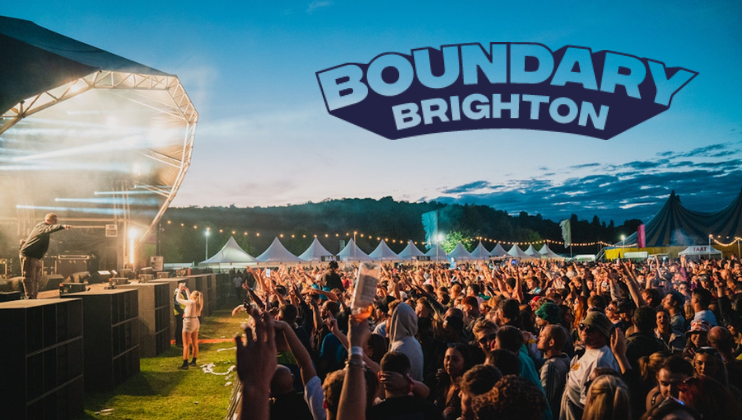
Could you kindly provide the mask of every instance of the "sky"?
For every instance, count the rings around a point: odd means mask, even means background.
[[[719,211],[732,201],[742,186],[742,106],[742,79],[736,76],[742,65],[742,2],[657,1],[587,2],[467,2],[247,1],[69,2],[32,1],[5,3],[0,14],[30,20],[40,26],[179,77],[200,114],[191,167],[172,206],[278,206],[342,198],[391,196],[396,200],[483,204],[515,214],[522,211],[559,221],[574,213],[586,220],[597,214],[603,220],[651,219],[674,189],[690,210]],[[647,58],[700,73],[675,95],[669,110],[609,140],[562,133],[526,130],[481,130],[431,134],[391,141],[328,114],[315,73],[345,63],[368,63],[379,54],[454,44],[494,42],[540,42],[553,51],[568,45],[611,51]]]

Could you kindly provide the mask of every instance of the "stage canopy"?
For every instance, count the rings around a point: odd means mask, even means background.
[[[198,114],[177,77],[53,32],[28,21],[0,16],[0,46],[5,62],[0,68],[0,183],[0,217],[6,220],[17,219],[23,232],[41,219],[45,213],[56,212],[64,222],[72,220],[77,227],[86,224],[99,228],[108,223],[125,230],[119,237],[132,233],[140,244],[145,238],[145,232],[151,231],[175,196],[190,164]]]
[[[710,235],[722,238],[722,242],[732,240],[736,237],[742,237],[742,190],[726,209],[714,213],[694,211],[686,209],[682,204],[679,196],[673,191],[660,211],[645,225],[646,247],[683,246],[708,244]],[[626,247],[637,247],[637,234],[634,233],[623,241]],[[622,246],[621,241],[613,246]]]
[[[230,237],[230,238],[221,250],[209,259],[203,261],[198,265],[210,265],[214,264],[221,265],[225,264],[228,265],[234,265],[242,267],[246,266],[248,264],[253,264],[258,262],[256,259],[243,250],[235,240],[234,237]]]

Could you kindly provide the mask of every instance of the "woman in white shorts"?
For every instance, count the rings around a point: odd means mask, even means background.
[[[182,299],[180,292],[177,296],[177,300],[181,305],[185,305],[182,334],[183,340],[183,365],[178,369],[187,370],[189,366],[188,362],[189,346],[193,346],[193,358],[189,365],[193,366],[197,366],[198,348],[198,332],[200,327],[199,318],[203,305],[203,295],[198,291],[189,292],[185,285],[181,284],[179,289],[187,291],[186,292],[190,299]]]

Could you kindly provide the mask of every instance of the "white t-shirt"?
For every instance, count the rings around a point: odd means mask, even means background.
[[[304,391],[304,398],[313,416],[314,420],[326,420],[326,412],[324,408],[324,395],[321,382],[319,377],[315,376],[306,383]]]
[[[583,408],[586,401],[588,387],[585,386],[595,368],[602,367],[612,368],[618,372],[621,372],[618,364],[612,352],[607,345],[599,349],[586,349],[585,354],[579,358],[576,356],[572,359],[569,372],[567,378],[560,416],[561,419],[565,419],[581,418],[581,413],[577,413],[573,412],[572,407]]]

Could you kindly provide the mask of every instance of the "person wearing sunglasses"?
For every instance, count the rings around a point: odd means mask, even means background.
[[[584,406],[587,399],[587,384],[594,368],[605,367],[620,371],[620,368],[609,346],[608,346],[613,325],[606,315],[600,312],[594,311],[588,313],[584,320],[579,324],[579,332],[580,338],[585,347],[585,353],[581,356],[575,356],[571,362],[564,393],[562,398],[560,412],[560,419],[567,420],[578,420],[582,418]]]

